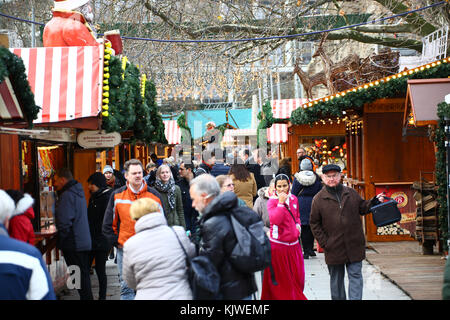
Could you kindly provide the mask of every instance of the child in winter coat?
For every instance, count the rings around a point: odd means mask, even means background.
[[[29,194],[24,194],[19,191],[10,189],[5,192],[14,200],[15,204],[15,209],[11,218],[9,224],[8,232],[10,237],[23,241],[32,245],[34,245],[35,238],[33,226],[31,221],[34,219],[34,212],[33,208],[34,200]]]

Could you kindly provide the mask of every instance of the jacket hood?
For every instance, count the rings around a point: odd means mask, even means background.
[[[154,213],[149,213],[138,219],[138,220],[135,225],[135,229],[136,233],[140,232],[147,229],[151,229],[159,226],[166,225],[167,225],[167,221],[163,213],[159,212],[152,212]]]
[[[34,218],[34,215],[33,211],[29,212],[29,210],[28,209],[32,207],[34,203],[34,199],[29,194],[25,193],[23,198],[22,198],[17,202],[16,207],[12,215],[12,217],[15,216],[25,213],[25,212],[33,214],[31,218]]]
[[[262,198],[268,199],[269,197],[268,193],[269,187],[263,187],[259,189],[258,192],[257,191],[259,197]]]
[[[211,216],[217,213],[227,212],[231,212],[229,211],[234,208],[238,205],[238,199],[235,193],[231,192],[232,191],[228,191],[221,194],[211,201],[211,202],[205,209],[204,216]]]
[[[302,172],[298,172],[294,175],[296,179],[301,185],[305,186],[309,186],[314,184],[317,178],[317,176],[311,171],[300,171]]]

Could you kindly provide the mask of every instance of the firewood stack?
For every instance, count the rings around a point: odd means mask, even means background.
[[[416,190],[413,196],[416,201],[416,229],[415,238],[421,243],[424,248],[424,252],[431,249],[431,254],[433,245],[439,240],[438,225],[438,212],[437,191],[435,184],[423,180],[414,182],[412,188]]]

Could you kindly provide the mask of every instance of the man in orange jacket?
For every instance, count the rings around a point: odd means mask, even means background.
[[[93,22],[92,8],[88,0],[54,0],[54,7],[52,11],[53,17],[45,26],[43,33],[43,41],[44,47],[84,46],[95,46],[101,43],[97,41],[95,31],[90,26]]]
[[[164,212],[161,203],[161,196],[155,189],[148,186],[143,178],[143,165],[138,159],[131,159],[124,163],[125,177],[128,184],[114,191],[111,196],[104,217],[102,229],[103,234],[108,238],[111,244],[117,246],[117,263],[119,274],[119,280],[121,287],[121,300],[130,300],[134,299],[135,294],[134,290],[130,289],[125,282],[122,277],[123,245],[129,238],[135,234],[134,228],[136,221],[132,220],[129,213],[131,205],[135,200],[142,198],[149,198],[156,201],[161,207],[161,211]]]

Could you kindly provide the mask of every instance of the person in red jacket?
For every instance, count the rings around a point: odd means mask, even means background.
[[[278,285],[273,284],[270,273],[268,269],[264,270],[262,289],[261,300],[308,300],[303,293],[305,277],[304,263],[301,246],[299,240],[301,225],[297,197],[290,194],[290,180],[288,176],[284,174],[280,174],[275,177],[275,183],[276,197],[270,197],[267,203],[270,223],[270,231],[269,238],[271,245],[272,265]]]
[[[19,191],[10,189],[5,192],[14,200],[15,204],[15,209],[9,223],[8,232],[10,237],[34,245],[35,237],[34,231],[32,223],[32,219],[34,219],[34,212],[33,208],[34,200],[29,194],[24,194]]]
[[[93,27],[91,27],[93,20],[92,8],[88,0],[54,0],[53,17],[45,26],[43,33],[43,43],[44,47],[86,46],[96,46],[100,44],[96,38],[96,33]]]

